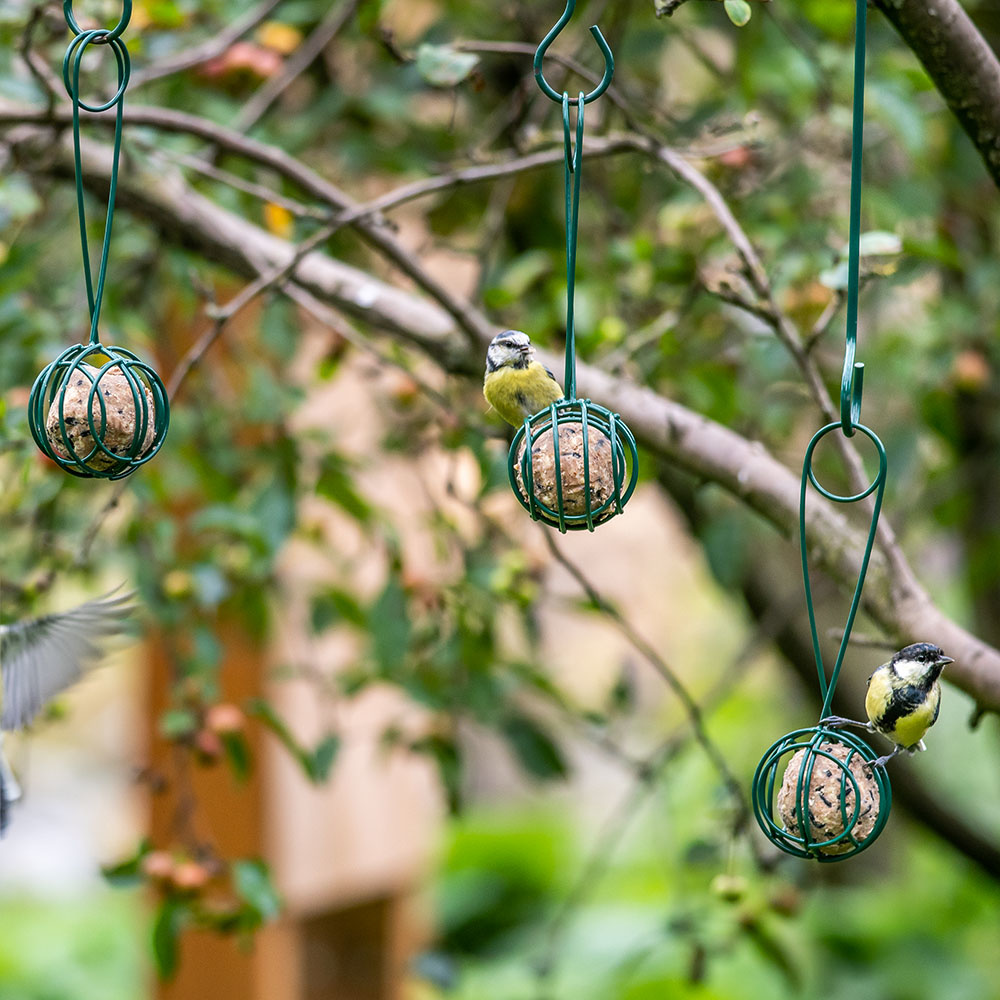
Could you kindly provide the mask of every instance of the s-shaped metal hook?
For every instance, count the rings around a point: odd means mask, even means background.
[[[567,0],[566,8],[558,21],[541,42],[536,51],[534,59],[534,74],[538,86],[548,98],[558,103],[563,103],[564,95],[558,92],[545,80],[542,69],[542,62],[545,54],[551,44],[570,20],[575,10],[576,0]],[[581,97],[569,99],[568,103],[573,105],[589,103],[601,96],[607,89],[611,82],[614,71],[614,55],[598,26],[594,25],[589,29],[604,57],[605,64],[604,75],[595,89]]]

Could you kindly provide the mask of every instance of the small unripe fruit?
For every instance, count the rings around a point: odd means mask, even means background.
[[[245,722],[245,715],[241,709],[230,703],[220,703],[210,707],[206,712],[205,721],[206,727],[214,733],[221,735],[238,732],[243,729]]]
[[[197,891],[204,887],[210,879],[210,873],[205,866],[197,862],[188,860],[178,863],[174,869],[171,880],[175,888],[182,891]]]
[[[164,881],[170,878],[173,872],[174,864],[172,857],[168,852],[159,850],[150,852],[142,859],[141,866],[142,871],[148,878],[159,881]]]
[[[194,738],[194,745],[200,757],[207,762],[214,762],[221,754],[223,748],[221,741],[217,733],[207,728],[203,728],[197,732]]]

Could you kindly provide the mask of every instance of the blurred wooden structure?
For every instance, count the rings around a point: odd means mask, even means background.
[[[263,930],[251,951],[242,951],[235,941],[200,932],[183,935],[181,965],[176,979],[157,988],[161,1000],[399,1000],[403,972],[420,939],[410,897],[421,871],[437,811],[433,780],[420,762],[373,759],[378,732],[390,708],[390,699],[376,696],[351,707],[344,722],[344,748],[330,783],[314,789],[281,747],[252,724],[248,730],[257,766],[249,783],[239,786],[225,765],[192,769],[193,790],[198,800],[198,830],[228,857],[264,857],[287,906],[280,922]],[[226,699],[238,704],[265,691],[268,654],[232,624],[221,627],[219,637],[225,648],[223,672]],[[152,640],[148,651],[152,670],[149,705],[152,723],[163,712],[170,687],[169,664],[162,641]],[[295,682],[283,682],[268,693],[284,717],[302,722],[314,693]],[[158,846],[170,844],[177,799],[170,791],[152,797],[152,841]],[[159,739],[151,746],[153,770],[170,774],[171,745]]]
[[[317,638],[309,626],[309,588],[330,582],[331,569],[323,547],[355,555],[362,584],[377,587],[385,569],[370,540],[330,505],[313,497],[300,511],[326,538],[319,547],[291,539],[279,568],[283,606],[275,610],[276,632],[264,647],[233,622],[220,622],[216,635],[223,648],[222,700],[238,705],[264,694],[305,745],[313,745],[333,721],[342,744],[329,781],[314,787],[279,743],[252,721],[247,729],[256,766],[248,783],[239,786],[225,764],[192,769],[199,833],[226,857],[263,857],[286,906],[281,920],[258,935],[252,951],[242,951],[236,942],[204,933],[184,933],[177,978],[158,987],[157,1000],[399,1000],[403,972],[423,937],[411,901],[441,819],[441,798],[433,768],[425,759],[381,753],[378,739],[388,723],[406,719],[420,726],[420,714],[397,693],[373,691],[332,708],[308,680],[268,680],[277,665],[298,664],[327,675],[358,661],[357,643],[334,629]],[[339,420],[345,431],[337,444],[356,453],[373,453],[384,429],[369,377],[354,370],[311,391],[297,424],[326,429]],[[214,357],[211,378],[222,380],[221,391],[232,392],[246,375],[238,360],[238,340],[257,335],[257,308],[254,304],[233,321],[228,341]],[[155,734],[172,685],[164,640],[152,638],[149,650],[151,669],[147,732]],[[151,798],[151,835],[156,848],[171,845],[177,800],[175,789]],[[332,334],[326,328],[304,329],[302,349],[290,377],[308,381]],[[171,745],[154,735],[149,749],[152,772],[170,774]],[[192,333],[170,323],[170,333],[183,342]],[[397,473],[384,469],[375,493]],[[396,489],[401,499],[420,491]]]

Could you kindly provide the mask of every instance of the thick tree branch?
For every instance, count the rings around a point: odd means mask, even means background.
[[[578,375],[581,393],[619,411],[644,445],[673,463],[730,491],[790,537],[797,526],[799,477],[754,442],[642,386],[581,363]],[[487,326],[472,343],[451,312],[417,295],[397,288],[317,251],[304,257],[291,278],[319,300],[418,346],[449,371],[478,374],[491,327]],[[286,265],[295,255],[295,247],[199,195],[176,176],[151,175],[132,169],[119,179],[119,203],[155,225],[164,235],[251,279]],[[863,606],[873,619],[898,643],[930,636],[958,660],[946,677],[970,694],[984,710],[1000,710],[1000,653],[965,630],[936,607],[904,562],[902,575],[877,551],[870,567]],[[814,501],[807,512],[807,533],[813,562],[843,584],[854,586],[863,539],[838,510]],[[33,128],[8,137],[7,143],[24,169],[41,175],[72,176],[72,153],[68,135],[58,139],[49,128]],[[83,146],[85,183],[102,195],[107,190],[112,162],[108,146],[87,142]]]
[[[1000,60],[957,0],[874,0],[875,6],[882,11],[923,65],[952,112],[979,151],[995,184],[1000,188]]]

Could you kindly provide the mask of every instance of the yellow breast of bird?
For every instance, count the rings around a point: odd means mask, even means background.
[[[936,683],[926,695],[917,688],[909,685],[902,688],[893,688],[888,671],[877,671],[871,678],[866,698],[866,713],[877,729],[900,746],[909,747],[917,744],[936,719],[940,701],[940,687]]]
[[[517,426],[526,418],[543,409],[562,397],[563,393],[557,382],[550,377],[544,366],[537,362],[533,362],[524,368],[503,367],[487,374],[484,383],[484,396],[505,421]]]

